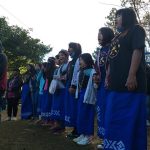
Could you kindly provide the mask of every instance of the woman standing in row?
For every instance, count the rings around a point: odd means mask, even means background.
[[[94,82],[98,85],[97,94],[97,101],[96,106],[97,114],[98,132],[98,137],[102,139],[104,138],[105,131],[104,124],[105,109],[105,105],[107,93],[107,90],[105,86],[105,82],[106,70],[107,64],[106,64],[111,41],[113,39],[114,35],[113,30],[107,27],[103,27],[99,29],[98,38],[99,44],[101,47],[98,52],[97,55],[97,57],[95,65],[96,69],[96,73],[93,77]],[[103,148],[103,144],[101,144],[96,147],[98,148]]]
[[[116,23],[117,29],[120,34],[112,41],[111,45],[111,49],[109,55],[109,65],[107,77],[106,84],[110,90],[106,99],[106,103],[105,122],[104,149],[108,150],[113,148],[114,149],[118,149],[118,146],[120,149],[133,150],[146,150],[147,148],[146,120],[146,86],[145,63],[144,51],[145,45],[145,32],[143,28],[139,25],[137,21],[135,12],[130,8],[125,8],[117,11],[116,16]]]
[[[69,55],[67,50],[63,50],[63,49],[58,53],[59,57],[59,68],[56,69],[54,75],[53,74],[53,79],[57,81],[57,86],[55,91],[53,95],[52,105],[51,112],[51,119],[55,120],[54,121],[54,126],[52,126],[52,130],[55,134],[59,133],[63,131],[65,127],[64,124],[64,119],[65,111],[64,107],[65,99],[64,100],[65,95],[66,79],[67,70],[68,64],[68,59]]]
[[[77,85],[77,74],[79,70],[79,56],[80,56],[82,52],[81,45],[78,43],[70,42],[69,45],[68,52],[70,56],[72,59],[69,63],[68,65],[67,78],[66,92],[65,103],[65,124],[67,127],[71,127],[73,128],[72,132],[68,133],[67,137],[72,139],[78,136],[76,128],[77,114],[77,100],[75,98],[75,93]]]

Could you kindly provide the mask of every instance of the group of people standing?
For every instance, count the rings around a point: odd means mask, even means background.
[[[79,145],[85,145],[90,143],[94,134],[94,119],[97,115],[97,129],[98,135],[104,142],[97,147],[107,150],[147,150],[146,115],[146,69],[145,71],[146,66],[144,54],[145,42],[145,31],[138,23],[135,13],[132,8],[125,8],[117,11],[116,14],[116,27],[117,31],[115,34],[112,29],[108,27],[103,27],[99,29],[98,38],[100,49],[97,53],[97,57],[95,63],[90,53],[82,53],[81,46],[79,43],[70,42],[68,46],[68,50],[61,49],[54,59],[54,57],[49,57],[48,61],[34,66],[29,64],[27,71],[24,75],[23,82],[17,82],[19,88],[22,84],[22,91],[21,100],[22,104],[21,113],[21,118],[24,119],[34,118],[39,119],[42,125],[49,125],[51,130],[54,134],[58,134],[64,131],[65,127],[72,127],[73,131],[67,134],[67,138],[71,139]],[[68,60],[69,56],[71,57],[71,61]],[[10,89],[12,82],[9,82]]]

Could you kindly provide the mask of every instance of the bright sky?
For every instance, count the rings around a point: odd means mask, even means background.
[[[83,52],[87,52],[92,53],[98,45],[97,36],[99,28],[103,26],[106,21],[105,18],[109,13],[112,7],[115,7],[111,5],[105,5],[103,0],[0,0],[0,16],[4,16],[8,18],[8,22],[12,25],[17,25],[26,29],[33,28],[33,30],[30,35],[35,38],[39,38],[44,44],[53,46],[53,51],[47,56],[55,56],[61,48],[68,49],[68,42],[77,42],[81,44]],[[108,4],[120,5],[120,0],[108,0],[104,2]]]

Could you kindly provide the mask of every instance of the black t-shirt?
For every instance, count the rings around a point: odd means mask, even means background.
[[[147,83],[147,94],[150,95],[150,66],[147,65],[146,67],[146,71]]]
[[[126,82],[127,80],[130,67],[132,58],[133,51],[136,49],[142,51],[142,58],[138,69],[136,74],[138,86],[136,90],[133,92],[145,92],[146,90],[146,83],[145,64],[145,58],[144,54],[145,40],[145,33],[144,29],[140,26],[138,25],[133,26],[135,27],[130,28],[127,33],[123,36],[121,36],[116,40],[115,45],[111,48],[115,51],[114,56],[110,54],[109,56],[110,68],[110,84],[109,88],[110,90],[119,91],[128,91],[127,87],[125,87]]]

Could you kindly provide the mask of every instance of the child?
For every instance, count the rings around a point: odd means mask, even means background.
[[[94,115],[95,109],[94,105],[96,101],[96,97],[95,96],[93,83],[91,82],[92,80],[92,76],[95,71],[93,68],[94,63],[92,57],[89,53],[85,53],[80,56],[80,71],[78,74],[78,82],[77,87],[76,94],[79,94],[78,104],[77,125],[77,131],[80,135],[79,137],[74,139],[73,141],[80,145],[86,145],[91,142],[91,139],[94,134]]]

